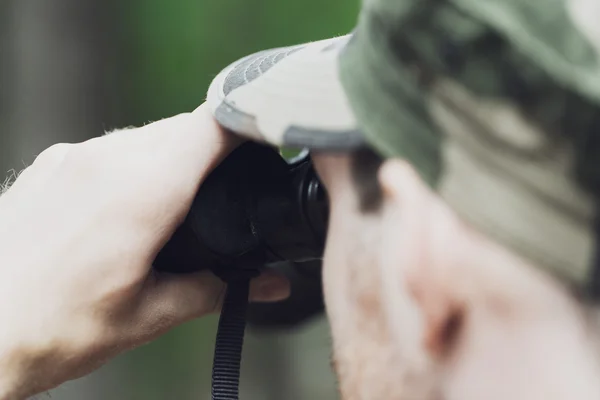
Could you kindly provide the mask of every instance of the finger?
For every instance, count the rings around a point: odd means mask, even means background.
[[[114,151],[118,148],[120,153],[127,154],[121,159],[121,164],[114,166],[119,170],[122,177],[127,172],[132,175],[131,180],[156,204],[167,205],[170,211],[168,221],[174,215],[177,221],[187,213],[188,208],[203,181],[222,160],[239,144],[240,140],[220,127],[205,107],[201,106],[192,113],[183,114],[156,122],[143,127],[103,137],[102,139],[113,140],[105,142],[105,158],[114,158]]]
[[[21,170],[14,170],[10,171],[7,177],[0,181],[0,194],[6,192],[10,187],[18,181],[20,183],[27,181],[34,180],[38,182],[43,182],[53,173],[55,168],[62,162],[73,145],[66,143],[58,143],[47,148],[38,155],[30,166],[26,166]]]
[[[216,122],[204,104],[190,113],[185,113],[148,124],[144,127],[123,131],[122,138],[126,138],[129,144],[139,155],[141,150],[146,154],[150,154],[160,162],[165,157],[181,167],[181,172],[189,171],[192,177],[197,179],[199,171],[211,170],[216,165],[242,141],[236,136],[220,127]]]
[[[250,287],[249,298],[250,302],[275,302],[283,300],[289,297],[291,290],[290,282],[284,275],[271,270],[268,270],[263,272],[260,276],[251,281]]]
[[[206,271],[191,275],[162,275],[152,282],[145,288],[144,301],[140,309],[139,318],[142,324],[155,333],[160,333],[191,319],[200,317],[220,310],[226,291],[226,285],[212,273]],[[289,282],[282,276],[273,272],[266,272],[251,282],[249,300],[259,302],[276,301],[288,298],[290,291]]]
[[[41,164],[40,167],[45,169],[52,166],[56,166],[60,164],[64,159],[68,153],[75,145],[68,143],[58,143],[49,147],[40,153],[35,159],[32,166],[36,167]]]

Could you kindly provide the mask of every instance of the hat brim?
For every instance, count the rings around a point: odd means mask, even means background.
[[[333,151],[346,151],[364,146],[364,138],[358,127],[339,78],[338,67],[338,58],[350,35],[301,45],[263,51],[246,57],[225,68],[212,82],[208,90],[207,102],[217,122],[225,128],[247,138],[280,147],[319,149]]]

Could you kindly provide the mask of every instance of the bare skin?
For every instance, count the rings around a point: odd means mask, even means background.
[[[591,327],[582,307],[554,280],[466,226],[422,182],[409,165],[397,160],[387,161],[381,169],[379,179],[384,192],[384,203],[380,213],[363,215],[358,211],[357,200],[349,175],[348,156],[319,154],[312,157],[329,193],[332,206],[328,240],[324,263],[324,291],[334,342],[334,363],[339,378],[342,397],[346,400],[385,399],[410,400],[506,400],[541,400],[600,399],[599,360],[595,347],[600,338],[600,331]]]
[[[0,322],[0,400],[23,399],[88,373],[119,353],[150,341],[175,326],[219,309],[224,287],[219,279],[206,271],[190,276],[159,275],[152,272],[151,263],[188,211],[195,192],[212,168],[238,144],[235,139],[218,128],[203,106],[192,113],[184,114],[136,129],[117,132],[79,144],[54,146],[43,152],[0,199]],[[252,301],[276,301],[288,296],[289,286],[282,276],[267,274],[252,281],[251,296]]]
[[[387,161],[378,176],[385,195],[381,211],[364,215],[359,213],[347,155],[314,154],[315,165],[331,197],[331,218],[324,264],[324,290],[334,344],[334,362],[344,400],[385,399],[412,400],[555,400],[600,398],[598,342],[600,330],[583,307],[556,281],[462,223],[421,181],[410,166],[398,160]],[[237,143],[220,130],[202,107],[195,112],[77,145],[57,146],[43,153],[0,200],[0,239],[3,263],[0,267],[0,320],[11,322],[0,324],[0,400],[22,399],[89,372],[116,354],[151,340],[172,327],[217,309],[223,285],[208,272],[185,278],[153,275],[149,264],[186,213],[194,193],[206,175]],[[279,276],[263,276],[253,282],[251,298],[258,301],[274,301],[288,296],[288,284]]]

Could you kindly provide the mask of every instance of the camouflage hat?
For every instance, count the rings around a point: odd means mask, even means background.
[[[222,72],[210,87],[208,101],[219,123],[239,134],[280,146],[292,146],[343,152],[367,145],[386,157],[403,157],[411,162],[427,182],[468,222],[538,266],[543,267],[579,289],[600,289],[600,268],[597,256],[596,214],[600,190],[600,78],[600,25],[595,22],[600,6],[595,0],[365,0],[358,25],[352,35],[320,42],[262,52],[240,60]]]
[[[217,120],[224,126],[237,133],[279,146],[322,148],[330,150],[345,150],[363,145],[364,141],[339,79],[339,53],[350,36],[341,37],[292,47],[264,51],[244,58],[231,65],[219,74],[210,86],[207,100]]]

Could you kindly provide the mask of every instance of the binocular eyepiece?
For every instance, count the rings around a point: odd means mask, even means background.
[[[314,170],[307,152],[287,162],[275,148],[248,141],[236,149],[209,175],[197,193],[190,211],[185,220],[155,259],[154,268],[160,271],[175,273],[183,273],[209,269],[222,278],[227,280],[236,275],[258,270],[270,264],[286,261],[301,263],[322,259],[327,228],[328,210],[327,195]]]

